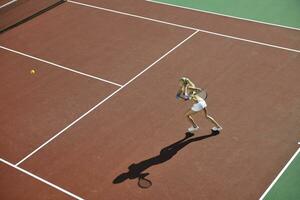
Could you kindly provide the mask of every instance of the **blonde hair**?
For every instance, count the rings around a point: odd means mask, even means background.
[[[180,82],[181,80],[184,86],[185,86],[189,84],[193,86],[195,86],[195,85],[189,78],[185,77],[181,77],[180,80]]]
[[[191,87],[195,87],[195,85],[189,78],[185,77],[181,77],[179,81],[183,82],[182,83],[182,86],[185,87],[188,85],[193,86]],[[187,89],[188,95],[193,96],[197,95],[198,92],[197,91],[188,89],[188,91]]]

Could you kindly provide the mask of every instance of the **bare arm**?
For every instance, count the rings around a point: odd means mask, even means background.
[[[195,93],[197,94],[201,92],[202,90],[203,89],[192,86],[188,86],[188,88],[191,92],[192,93],[196,92]]]
[[[180,96],[182,94],[183,90],[183,89],[184,88],[180,87],[176,94],[178,96]]]
[[[187,95],[188,95],[188,88],[191,86],[188,85],[184,85],[186,86],[181,86],[178,91],[177,94],[178,95],[182,95],[180,94]]]
[[[189,98],[188,94],[188,90],[187,87],[189,86],[183,86],[181,87],[180,87],[176,95],[176,96],[177,99],[182,98],[180,99],[188,100]]]

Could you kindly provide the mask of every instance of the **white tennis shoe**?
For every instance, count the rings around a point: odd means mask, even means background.
[[[191,133],[196,131],[199,130],[199,129],[198,125],[197,127],[193,127],[193,126],[189,128],[188,127],[188,132],[192,132]]]
[[[215,132],[220,132],[222,129],[222,127],[213,127],[211,130]]]

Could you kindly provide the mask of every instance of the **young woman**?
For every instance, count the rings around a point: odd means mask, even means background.
[[[199,127],[195,122],[192,116],[199,112],[203,110],[204,112],[205,117],[215,125],[216,126],[212,128],[212,131],[218,131],[218,132],[222,130],[222,128],[212,117],[208,115],[207,109],[207,105],[204,99],[203,99],[198,95],[202,90],[201,88],[197,88],[193,82],[188,78],[184,77],[181,77],[179,81],[180,88],[179,89],[176,96],[178,99],[182,95],[185,100],[190,100],[194,103],[192,107],[186,112],[185,116],[186,116],[188,120],[192,125],[188,130],[189,132],[193,132],[198,131]]]

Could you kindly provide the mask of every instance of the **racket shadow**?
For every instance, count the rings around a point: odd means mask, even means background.
[[[159,155],[150,158],[142,161],[138,163],[134,163],[129,166],[127,172],[122,173],[116,177],[113,181],[113,184],[118,184],[123,182],[128,179],[146,179],[144,178],[150,174],[144,171],[152,166],[160,164],[165,162],[171,159],[179,151],[183,148],[191,143],[199,141],[218,135],[218,133],[212,132],[211,134],[200,136],[193,138],[191,138],[194,134],[187,132],[184,138],[179,140],[176,142],[166,147],[165,147],[161,150]]]

